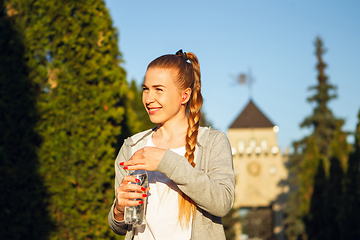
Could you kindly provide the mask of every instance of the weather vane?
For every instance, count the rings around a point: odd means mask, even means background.
[[[249,89],[249,96],[251,100],[252,98],[252,86],[254,82],[251,72],[250,68],[247,73],[240,73],[237,78],[237,82],[241,85],[247,85]]]

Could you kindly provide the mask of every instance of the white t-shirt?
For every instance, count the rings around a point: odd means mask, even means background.
[[[178,193],[179,189],[175,183],[164,175],[156,171],[147,171],[150,189],[148,194],[145,213],[146,217],[143,225],[135,227],[135,235],[134,239],[139,240],[189,240],[191,237],[191,220],[188,227],[182,228],[178,220],[178,215],[179,211],[178,204]],[[186,152],[185,146],[183,147],[171,150],[180,155],[184,156]],[[155,147],[152,141],[152,137],[150,137],[146,145],[149,146]]]

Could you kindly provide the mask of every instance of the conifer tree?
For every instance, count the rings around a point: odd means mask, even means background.
[[[304,218],[301,214],[299,209],[300,201],[300,192],[298,191],[293,191],[291,195],[289,196],[289,200],[288,205],[286,211],[287,216],[284,220],[285,226],[285,230],[286,236],[288,240],[299,240],[306,239],[306,231],[305,226],[303,222],[303,218]]]
[[[17,29],[24,32],[26,40],[25,47],[29,76],[38,88],[37,106],[41,115],[37,128],[43,141],[39,151],[40,169],[50,196],[49,209],[56,224],[56,231],[52,232],[51,239],[113,239],[114,235],[109,228],[107,222],[107,215],[114,198],[114,160],[116,153],[114,146],[118,143],[116,137],[121,134],[120,126],[124,113],[124,107],[119,104],[126,88],[125,72],[119,65],[122,59],[117,46],[117,33],[113,26],[103,0],[58,1],[38,0],[32,1],[8,0],[7,2],[17,13],[16,23]]]
[[[288,204],[286,211],[287,215],[284,221],[286,227],[285,232],[289,240],[305,239],[302,237],[305,233],[305,226],[303,222],[304,215],[303,217],[300,210],[301,200],[301,195],[299,190],[300,186],[300,181],[298,177],[302,172],[300,167],[303,159],[303,145],[301,141],[293,142],[294,153],[290,157],[289,161],[287,163],[287,167],[289,171],[289,175],[288,179],[290,188],[290,193]]]
[[[309,212],[310,206],[310,202],[314,187],[314,178],[316,174],[318,167],[320,158],[319,151],[314,138],[310,136],[307,140],[306,149],[301,165],[301,174],[298,176],[300,180],[300,195],[301,197],[300,206],[301,215],[304,216]]]
[[[24,40],[23,35],[14,29],[14,20],[16,13],[10,6],[5,6],[3,1],[0,1],[0,118],[0,174],[1,178],[0,183],[0,239],[10,239],[14,240],[21,239],[48,239],[51,223],[46,207],[47,194],[42,179],[39,174],[39,161],[37,153],[38,148],[41,141],[35,130],[36,125],[39,118],[35,103],[35,92],[34,85],[28,75],[29,71],[26,65],[24,54],[25,50],[23,44]]]
[[[316,67],[318,72],[317,81],[317,85],[310,87],[309,90],[315,90],[314,96],[307,98],[310,103],[316,103],[311,116],[309,116],[302,122],[301,127],[307,127],[312,129],[312,133],[308,136],[298,141],[293,144],[294,148],[301,149],[301,152],[297,151],[289,158],[290,171],[289,175],[294,177],[291,180],[294,190],[290,199],[287,213],[288,215],[286,221],[289,228],[287,231],[288,238],[293,239],[306,239],[303,219],[310,219],[312,216],[308,216],[310,207],[310,200],[313,193],[313,188],[315,172],[318,167],[319,159],[323,160],[325,172],[327,172],[330,164],[329,160],[332,153],[330,146],[338,144],[338,151],[336,156],[341,163],[342,168],[346,166],[347,159],[347,155],[349,148],[346,141],[346,134],[341,129],[344,123],[342,119],[336,118],[328,107],[328,102],[336,97],[335,91],[336,87],[328,82],[328,78],[325,73],[326,64],[323,60],[323,55],[326,51],[323,46],[322,38],[317,37],[315,43],[315,52],[318,62]],[[318,157],[313,157],[315,148],[318,153]],[[297,234],[291,236],[289,232]],[[295,208],[300,204],[300,208]]]
[[[321,158],[315,139],[311,136],[309,136],[300,141],[293,144],[295,149],[294,154],[290,157],[288,169],[289,169],[289,180],[291,187],[291,194],[289,200],[288,209],[286,210],[287,216],[285,220],[287,237],[291,240],[306,239],[306,229],[310,227],[304,224],[304,218],[308,224],[312,216],[307,216],[310,210],[310,204],[314,188],[315,177],[318,170],[318,166]]]
[[[304,219],[304,221],[306,228],[306,232],[309,240],[326,240],[326,231],[327,213],[324,204],[326,201],[327,194],[326,188],[327,190],[327,180],[324,167],[323,160],[320,160],[314,180],[314,189],[311,198],[309,213]]]
[[[324,156],[328,158],[328,147],[333,139],[334,132],[336,128],[336,124],[338,120],[333,116],[332,111],[328,107],[328,102],[332,99],[337,98],[336,94],[331,94],[330,91],[337,88],[333,85],[328,83],[328,78],[325,73],[325,69],[327,65],[323,60],[323,55],[326,51],[323,46],[322,38],[317,37],[315,43],[316,51],[315,53],[317,57],[318,61],[317,67],[318,73],[317,80],[318,78],[318,84],[309,88],[309,90],[315,90],[316,92],[312,97],[308,98],[309,103],[315,102],[316,106],[313,111],[313,114],[305,119],[301,125],[301,127],[312,127],[313,131],[312,135],[315,139],[317,145],[319,149],[319,153]]]
[[[355,133],[355,140],[353,150],[349,157],[347,170],[345,178],[345,189],[344,198],[342,211],[340,223],[341,223],[341,232],[343,239],[360,239],[360,228],[359,230],[360,222],[360,110],[358,116],[358,122]]]
[[[341,239],[340,224],[339,218],[342,204],[343,190],[342,183],[343,185],[344,174],[343,169],[339,160],[337,156],[332,156],[330,159],[330,163],[329,178],[327,186],[327,194],[325,203],[326,213],[326,220],[327,218],[326,225],[326,239],[331,240],[337,240]]]

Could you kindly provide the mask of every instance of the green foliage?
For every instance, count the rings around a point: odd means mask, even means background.
[[[300,197],[301,195],[300,207],[301,215],[303,216],[307,214],[309,210],[311,196],[313,195],[314,179],[319,163],[319,155],[317,146],[313,137],[307,138],[306,150],[303,157],[301,165],[301,174],[298,176],[300,180]]]
[[[349,133],[342,130],[343,124],[344,126],[344,121],[340,119],[336,123],[336,127],[334,132],[334,136],[332,141],[330,144],[329,155],[337,157],[340,162],[342,168],[344,172],[346,171],[348,162],[349,154],[351,151],[351,147],[348,143],[346,139]]]
[[[327,185],[327,181],[323,161],[321,159],[318,165],[316,174],[314,178],[314,189],[311,198],[309,214],[304,217],[304,221],[306,228],[307,235],[309,240],[322,240],[326,239],[326,231],[327,213],[324,204],[326,201]]]
[[[47,239],[52,226],[46,207],[45,209],[47,196],[46,191],[39,173],[39,162],[37,151],[41,141],[35,129],[39,117],[35,104],[35,88],[28,76],[29,71],[25,63],[23,42],[24,40],[22,34],[14,30],[13,8],[8,7],[6,11],[4,2],[0,0],[0,122],[0,174],[1,178],[0,185],[0,204],[1,208],[0,215],[0,239]]]
[[[347,133],[342,130],[344,121],[335,117],[332,112],[328,107],[328,102],[332,99],[336,98],[336,94],[331,93],[337,88],[327,82],[328,78],[325,73],[326,65],[323,60],[323,55],[326,51],[323,46],[321,38],[317,37],[315,43],[315,54],[318,60],[317,67],[318,73],[317,80],[317,85],[310,87],[309,90],[315,90],[314,95],[308,98],[308,101],[315,104],[312,115],[307,117],[302,123],[300,127],[307,127],[312,129],[312,133],[303,139],[293,144],[295,151],[293,155],[289,157],[289,171],[290,181],[292,185],[292,195],[288,203],[287,216],[286,220],[287,228],[286,232],[289,239],[308,239],[305,230],[309,230],[309,238],[314,239],[319,239],[314,235],[313,226],[308,225],[314,223],[314,218],[318,220],[320,212],[311,213],[312,209],[311,204],[317,204],[318,193],[312,198],[318,179],[314,178],[319,174],[319,160],[322,159],[321,163],[327,173],[330,165],[329,161],[330,157],[336,158],[340,163],[340,171],[346,168],[349,150],[349,146],[346,140]],[[330,179],[336,179],[333,181],[341,181],[338,177],[330,176]],[[307,223],[305,227],[303,220]]]
[[[14,10],[17,31],[25,33],[25,55],[29,72],[29,78],[37,85],[37,105],[41,117],[36,127],[42,139],[42,143],[38,152],[41,173],[50,196],[49,209],[57,230],[52,232],[50,239],[114,239],[114,235],[107,224],[107,215],[114,198],[113,182],[114,176],[114,158],[116,154],[114,147],[117,143],[116,136],[121,134],[120,124],[124,114],[124,108],[117,104],[121,99],[126,86],[125,73],[119,65],[121,57],[117,47],[117,31],[113,28],[109,14],[102,0],[72,1],[48,1],[42,0],[30,1],[12,0],[8,2]]]
[[[343,185],[344,173],[339,160],[336,156],[332,156],[330,160],[330,173],[327,185],[327,194],[325,203],[326,209],[326,239],[331,240],[335,240],[341,239],[340,227],[340,223],[339,218],[342,204],[343,204],[342,200],[343,196]]]
[[[360,112],[359,110],[358,118],[358,122],[357,127],[355,133],[355,141],[353,151],[349,157],[347,171],[345,177],[345,192],[343,202],[343,210],[342,208],[340,223],[341,221],[341,232],[344,239],[360,239],[360,228],[359,230],[360,222]]]
[[[317,67],[318,73],[318,84],[309,88],[309,90],[316,90],[316,92],[313,96],[308,98],[309,103],[315,102],[316,106],[313,111],[313,114],[305,119],[301,125],[301,127],[313,127],[313,136],[319,149],[320,154],[325,155],[325,157],[328,157],[328,147],[333,139],[334,132],[336,127],[337,119],[333,115],[331,111],[327,106],[329,101],[337,97],[336,94],[331,94],[330,91],[332,90],[336,90],[335,86],[328,83],[327,80],[328,78],[325,74],[325,69],[327,66],[323,61],[322,56],[326,51],[323,46],[321,38],[317,37],[315,43],[316,50],[316,54],[318,61]]]
[[[306,239],[305,228],[305,226],[303,222],[303,217],[300,212],[299,208],[300,204],[300,191],[292,191],[294,192],[290,195],[289,200],[288,206],[286,210],[287,216],[284,220],[284,221],[286,227],[285,232],[288,240],[295,240]]]
[[[290,156],[288,161],[287,166],[289,173],[288,179],[291,193],[289,197],[288,205],[286,211],[287,216],[284,220],[285,226],[286,226],[285,231],[287,238],[290,240],[304,239],[301,237],[305,231],[305,227],[302,221],[303,217],[300,210],[301,201],[300,186],[300,180],[298,176],[302,173],[301,165],[303,158],[303,149],[305,144],[302,142],[306,140],[301,140],[303,141],[293,142],[294,153]]]

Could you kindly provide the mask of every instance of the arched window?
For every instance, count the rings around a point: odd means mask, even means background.
[[[249,144],[250,147],[254,149],[256,147],[256,143],[255,139],[250,139]]]
[[[243,154],[245,151],[245,141],[244,140],[240,140],[238,143],[238,150],[240,154]]]
[[[260,143],[261,149],[265,152],[267,152],[267,147],[268,149],[267,144],[267,143],[266,139],[262,139]]]

